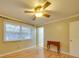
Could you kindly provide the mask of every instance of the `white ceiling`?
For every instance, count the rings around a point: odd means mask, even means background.
[[[47,0],[52,3],[47,9],[50,10],[52,10],[48,13],[52,16],[50,18],[40,17],[42,18],[37,18],[36,21],[31,20],[33,19],[33,18],[32,14],[25,14],[24,11],[26,9],[32,9],[36,3],[40,1],[41,0],[0,0],[0,15],[3,15],[18,19],[19,20],[21,20],[27,23],[32,24],[40,25],[43,24],[56,20],[58,20],[64,18],[69,17],[73,15],[79,14],[79,0]],[[26,4],[24,6],[21,4]]]

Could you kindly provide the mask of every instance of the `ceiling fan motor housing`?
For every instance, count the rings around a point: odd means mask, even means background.
[[[34,10],[37,12],[39,12],[42,7],[43,6],[39,5],[37,6],[36,6]]]

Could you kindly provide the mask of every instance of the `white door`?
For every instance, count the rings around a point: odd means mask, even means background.
[[[75,56],[78,56],[79,58],[79,21],[75,21],[77,22],[71,22],[70,25],[70,53]]]
[[[38,46],[40,47],[44,47],[44,28],[43,27],[39,27],[38,30]]]

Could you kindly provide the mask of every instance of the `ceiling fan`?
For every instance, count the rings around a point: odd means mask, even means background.
[[[32,9],[34,10],[25,10],[24,13],[33,13],[34,18],[32,19],[35,20],[36,20],[37,17],[41,17],[44,16],[48,18],[51,16],[47,13],[46,13],[45,9],[52,4],[46,0],[43,4],[39,4]]]

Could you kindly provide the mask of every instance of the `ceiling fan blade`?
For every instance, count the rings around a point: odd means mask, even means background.
[[[33,11],[28,11],[26,10],[23,12],[28,13],[33,13]]]
[[[44,9],[48,7],[50,4],[51,6],[51,3],[47,1],[46,1],[44,5],[43,6]]]
[[[45,13],[42,15],[48,18],[50,17],[50,15],[46,13]]]
[[[36,16],[34,14],[33,20],[32,18],[33,21],[36,20]]]

